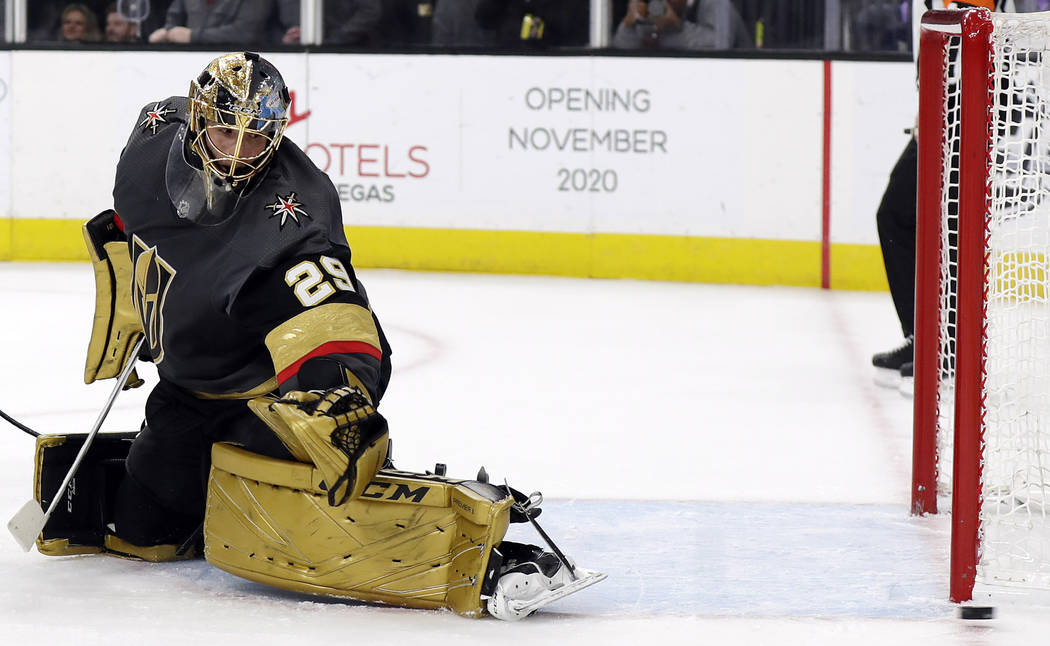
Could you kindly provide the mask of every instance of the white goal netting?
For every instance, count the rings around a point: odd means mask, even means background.
[[[962,83],[988,82],[990,128],[988,134],[987,212],[985,217],[984,326],[981,385],[982,470],[977,580],[987,584],[1050,588],[1050,376],[1050,169],[1050,14],[996,14],[992,19],[990,78],[984,78],[982,70],[961,70]],[[959,37],[946,40],[945,114],[941,249],[940,378],[938,389],[938,483],[940,492],[950,492],[954,409],[955,341],[959,208]],[[976,181],[969,173],[964,181]]]

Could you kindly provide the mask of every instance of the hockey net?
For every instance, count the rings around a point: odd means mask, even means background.
[[[919,190],[917,237],[915,419],[912,504],[913,513],[937,513],[939,497],[951,496],[952,530],[950,597],[955,601],[971,600],[974,582],[1050,590],[1050,359],[1050,41],[1050,13],[995,14],[982,10],[929,12],[922,21],[920,59]]]

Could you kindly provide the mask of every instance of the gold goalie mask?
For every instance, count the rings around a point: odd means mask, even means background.
[[[239,199],[252,189],[252,179],[261,175],[278,148],[288,122],[290,96],[281,74],[271,63],[252,52],[235,52],[218,57],[190,84],[187,107],[187,125],[176,140],[169,158],[166,178],[169,194],[179,216],[203,224],[215,224],[225,220],[233,212]]]

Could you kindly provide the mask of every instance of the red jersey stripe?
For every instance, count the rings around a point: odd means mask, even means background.
[[[282,384],[292,377],[296,375],[303,364],[310,359],[331,354],[367,354],[381,361],[383,351],[368,343],[357,341],[331,341],[323,344],[299,359],[277,374],[278,383]]]

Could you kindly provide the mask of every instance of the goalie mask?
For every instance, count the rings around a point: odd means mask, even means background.
[[[251,52],[234,52],[214,59],[190,85],[187,108],[187,126],[176,138],[169,157],[167,182],[169,194],[179,216],[203,224],[217,224],[232,214],[240,198],[251,190],[252,180],[263,172],[280,144],[287,124],[290,96],[280,73],[271,63]]]

